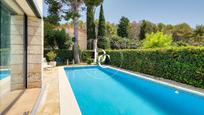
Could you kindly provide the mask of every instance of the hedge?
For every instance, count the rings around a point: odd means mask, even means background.
[[[70,63],[74,58],[73,55],[73,51],[72,50],[64,49],[55,49],[57,50],[51,50],[53,51],[57,54],[57,56],[56,60],[58,64],[66,64],[68,59]],[[50,50],[44,50],[44,55],[46,58],[47,59],[48,59],[46,54],[50,51],[52,51]]]
[[[50,51],[54,51],[57,55],[57,59],[55,60],[59,63],[57,64],[66,64],[67,62],[67,58],[69,61],[70,62],[74,59],[73,50],[63,49],[56,49],[54,50],[44,50],[44,55],[48,61],[48,58],[46,54]],[[86,50],[82,52],[81,53],[81,61],[83,62],[87,62],[89,58],[90,59],[93,59],[94,57],[94,51],[92,50]]]
[[[84,50],[83,52],[82,50],[81,56],[81,60],[84,62],[86,62],[90,59],[94,59],[94,50]],[[103,54],[102,50],[99,50],[98,53],[98,55],[102,55]]]
[[[202,88],[204,88],[204,47],[181,47],[177,48],[169,48],[139,49],[127,50],[129,49],[123,50],[106,50],[107,54],[109,54],[111,59],[110,58],[109,64],[115,66],[129,70],[138,72],[164,78],[191,85]],[[53,50],[57,53],[57,57],[59,57],[62,61],[65,65],[68,58],[70,62],[73,60],[73,51],[69,50]],[[83,51],[81,54],[81,58],[83,62],[85,62],[89,59],[94,57],[94,52],[92,51]],[[51,50],[45,50],[45,54]]]
[[[115,66],[129,70],[138,72],[164,78],[191,85],[202,88],[204,88],[204,47],[182,47],[178,48],[174,48],[152,49],[147,49],[125,50],[108,50],[107,52],[110,56],[110,63],[108,64]]]

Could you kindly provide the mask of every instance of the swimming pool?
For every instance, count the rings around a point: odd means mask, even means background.
[[[10,71],[8,70],[0,70],[0,80],[1,80],[9,76],[10,75]]]
[[[98,66],[87,66],[85,67],[69,67],[64,69],[66,73],[79,106],[82,114],[85,115],[146,115],[204,115],[204,97],[199,95],[182,90],[179,90],[172,87],[149,80],[141,78],[141,77],[116,70],[116,69],[108,67],[109,68],[102,68]]]

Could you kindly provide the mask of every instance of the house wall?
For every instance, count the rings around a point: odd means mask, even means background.
[[[14,16],[11,16],[10,36],[10,44],[11,52],[10,57],[11,75],[11,90],[24,89],[24,30],[24,16],[16,15],[12,15]]]
[[[43,25],[43,20],[35,17],[28,17],[28,43],[27,62],[28,60],[27,67],[27,84],[28,88],[40,88],[42,84],[42,68],[43,50],[43,30],[42,32]],[[24,16],[12,16],[11,19],[11,90],[22,89],[24,88],[24,52],[24,34],[23,30],[24,30],[23,24],[24,26]]]
[[[23,92],[25,88],[25,84],[27,81],[27,88],[41,88],[42,84],[43,72],[42,68],[43,50],[43,19],[35,17],[35,13],[29,5],[27,0],[0,0],[0,11],[1,17],[0,15],[1,20],[0,29],[1,36],[0,49],[1,56],[0,57],[0,71],[1,75],[0,82],[0,113],[4,114],[11,106],[10,106]],[[26,32],[25,29],[25,14],[28,15],[27,20],[27,27]],[[25,40],[25,32],[29,35],[27,36],[28,40]],[[43,0],[37,0],[39,4]],[[27,69],[27,77],[25,72]],[[5,70],[8,73],[4,73]],[[40,5],[42,11],[42,4],[41,6]],[[27,43],[27,48],[25,47]],[[27,58],[27,63],[25,62]],[[27,49],[27,53],[26,50],[24,50]]]
[[[43,50],[43,20],[35,17],[28,17],[28,88],[40,88],[42,84],[42,78],[43,72],[42,68]]]

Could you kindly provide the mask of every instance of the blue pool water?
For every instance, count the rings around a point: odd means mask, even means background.
[[[77,67],[65,68],[66,73],[78,103],[81,111],[83,115],[204,115],[204,97],[198,95],[175,89],[171,87],[140,78],[126,73],[120,72],[114,69],[108,68],[101,68],[97,66],[91,67]]]
[[[0,73],[0,80],[1,80],[9,76],[10,75],[10,71],[8,70],[1,70]]]

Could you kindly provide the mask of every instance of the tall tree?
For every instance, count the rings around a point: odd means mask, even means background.
[[[115,23],[106,22],[106,34],[108,38],[109,36],[109,38],[116,35],[117,33],[117,25],[113,24]]]
[[[159,23],[157,26],[157,31],[162,32],[164,32],[166,25],[162,23]]]
[[[101,3],[100,14],[99,18],[98,31],[98,37],[105,37],[106,33],[105,19],[104,14],[103,6]]]
[[[73,20],[74,26],[74,59],[76,64],[80,63],[80,58],[78,43],[78,23],[80,15],[79,12],[80,8],[83,3],[83,0],[62,0],[62,1],[66,6],[69,9],[65,9],[65,11],[64,11],[66,15],[65,14],[65,19],[67,19],[67,20],[71,18]]]
[[[118,36],[123,37],[128,37],[129,21],[129,19],[125,17],[122,17],[120,20],[120,22],[118,26],[117,33]]]
[[[45,0],[45,2],[48,6],[48,15],[45,19],[46,21],[54,25],[58,25],[61,19],[60,14],[60,13],[62,6],[61,2],[60,2],[56,0]]]
[[[87,24],[87,38],[88,42],[87,47],[89,50],[93,49],[93,40],[94,40],[98,39],[96,38],[95,23],[94,24],[95,19],[94,16],[96,7],[100,5],[103,1],[104,0],[84,0],[85,6],[86,4],[87,12],[87,22],[86,20]],[[95,45],[97,43],[96,41]]]
[[[94,19],[95,21],[94,15],[94,11],[92,7],[90,6],[88,7],[87,8],[87,15],[86,13],[87,17],[87,38],[88,44],[87,42],[87,47],[90,51],[93,47],[93,42],[92,44],[93,39],[97,38],[96,37],[95,26]]]
[[[204,37],[204,25],[200,25],[196,26],[196,29],[194,31],[194,35],[196,36],[200,36]]]
[[[150,33],[158,31],[157,30],[157,26],[154,24],[148,21],[144,20],[143,20],[140,25],[140,35],[139,33],[140,40],[141,40],[145,39],[146,35],[146,34],[150,34]]]
[[[140,24],[134,21],[130,23],[130,26],[128,32],[128,38],[133,39],[138,41],[139,39],[140,28]]]
[[[109,41],[108,38],[104,37],[106,36],[106,26],[104,14],[103,7],[102,3],[101,5],[100,12],[99,20],[98,29],[98,47],[101,48],[106,49],[110,47],[109,45]]]
[[[199,42],[202,40],[204,40],[204,25],[200,25],[196,26],[196,28],[193,32],[193,36],[196,41]]]
[[[190,26],[190,25],[187,24],[187,23],[184,23],[176,25],[174,27],[173,33],[173,37],[174,41],[178,41],[182,40],[187,41],[188,39],[186,38],[190,38],[192,34],[193,30]]]

